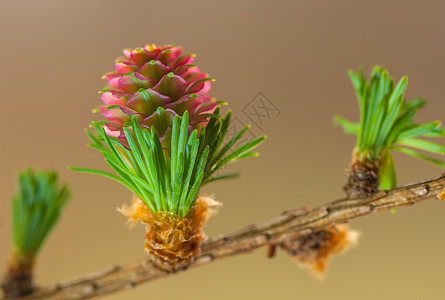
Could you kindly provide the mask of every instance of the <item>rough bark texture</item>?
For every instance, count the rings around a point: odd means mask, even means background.
[[[378,192],[379,188],[379,163],[376,159],[376,161],[353,159],[348,168],[347,173],[347,182],[343,188],[349,198],[353,199],[359,197],[368,196]]]
[[[308,234],[316,232],[330,226],[345,223],[351,219],[398,207],[410,206],[418,202],[438,196],[445,185],[445,174],[437,179],[417,183],[389,191],[382,191],[368,197],[357,199],[343,199],[334,201],[312,209],[308,208],[288,211],[277,217],[265,222],[248,226],[233,233],[211,238],[203,243],[201,253],[190,267],[206,264],[214,260],[243,253],[247,253],[262,246],[279,246],[287,240],[293,240]],[[148,257],[126,265],[113,267],[103,271],[87,275],[77,279],[41,288],[31,295],[20,299],[88,299],[135,287],[139,284],[159,278],[173,275],[154,266]]]

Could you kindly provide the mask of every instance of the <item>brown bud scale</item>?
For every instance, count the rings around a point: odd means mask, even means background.
[[[181,218],[173,212],[163,211],[159,211],[153,214],[143,202],[139,199],[134,200],[132,206],[124,206],[121,210],[122,213],[130,218],[130,223],[141,222],[146,223],[145,248],[154,264],[158,267],[168,272],[175,272],[187,268],[200,253],[200,248],[201,244],[205,238],[202,227],[215,211],[214,207],[219,206],[219,203],[209,197],[202,196],[197,199],[196,203],[185,217]]]
[[[346,193],[350,199],[369,196],[379,191],[379,170],[380,166],[378,160],[370,161],[372,160],[363,160],[353,159],[347,171],[347,182],[343,188]]]
[[[31,294],[34,290],[33,281],[33,260],[29,258],[24,257],[20,257],[16,254],[12,255],[5,275],[4,280],[1,287],[2,287],[4,293],[7,298],[17,298]]]

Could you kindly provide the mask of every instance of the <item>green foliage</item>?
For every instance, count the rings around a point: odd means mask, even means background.
[[[222,121],[219,115],[219,108],[210,117],[207,127],[202,129],[200,134],[196,128],[189,135],[189,119],[187,110],[182,117],[176,115],[174,119],[171,134],[167,134],[161,139],[153,125],[149,130],[141,126],[134,117],[129,127],[124,128],[124,133],[129,146],[129,150],[117,139],[108,136],[100,123],[92,122],[98,134],[98,138],[87,132],[92,142],[90,146],[99,150],[104,156],[106,161],[117,175],[102,171],[85,168],[70,168],[73,170],[99,174],[115,180],[127,187],[136,195],[145,201],[152,212],[163,211],[172,212],[183,218],[195,203],[199,189],[203,184],[220,179],[236,177],[235,175],[213,176],[218,169],[229,163],[247,157],[258,155],[249,151],[263,141],[264,137],[256,139],[234,150],[232,149],[234,145],[247,129],[243,129],[241,133],[222,147],[222,143],[225,136],[230,119],[230,112]]]
[[[349,71],[349,76],[354,87],[360,108],[360,121],[355,123],[338,116],[333,119],[342,126],[347,134],[357,134],[356,153],[359,159],[370,160],[380,160],[382,166],[380,171],[381,177],[381,188],[391,188],[395,186],[395,174],[392,156],[388,150],[397,150],[406,154],[432,162],[444,169],[445,163],[417,152],[421,150],[439,154],[445,154],[445,146],[421,139],[423,137],[445,137],[444,129],[439,121],[422,124],[417,124],[412,120],[417,111],[427,104],[425,99],[416,99],[409,102],[405,101],[404,95],[407,85],[407,79],[405,75],[394,87],[394,81],[384,68],[376,66],[372,70],[369,82],[367,82],[360,68],[357,72]]]
[[[397,186],[395,169],[393,157],[389,151],[385,151],[385,154],[382,155],[381,163],[380,168],[380,189],[383,190],[388,190],[393,188]]]
[[[206,165],[203,181],[203,185],[218,180],[235,178],[240,177],[238,173],[234,174],[216,175],[216,172],[228,164],[248,157],[255,157],[259,155],[257,152],[250,152],[255,148],[261,144],[265,140],[266,136],[261,136],[236,147],[236,143],[240,141],[240,140],[249,129],[249,125],[240,130],[236,135],[225,144],[223,145],[225,139],[230,125],[231,118],[231,114],[230,110],[222,120],[219,116],[220,109],[218,106],[206,127],[201,130],[200,138],[203,142],[201,148],[206,145],[210,145],[209,152],[209,159]]]
[[[26,256],[33,259],[37,254],[48,235],[55,225],[59,217],[61,212],[72,195],[66,185],[59,187],[58,178],[58,174],[53,171],[48,172],[40,171],[35,171],[28,169],[19,174],[17,195],[13,198],[12,203],[13,243],[19,256]]]

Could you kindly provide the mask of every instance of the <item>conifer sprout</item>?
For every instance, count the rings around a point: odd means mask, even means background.
[[[173,272],[188,266],[200,252],[200,245],[204,238],[201,228],[219,204],[210,197],[199,196],[200,186],[218,180],[237,177],[238,174],[219,175],[218,170],[230,163],[244,158],[257,156],[258,152],[251,152],[265,139],[264,135],[242,144],[238,142],[250,127],[245,127],[229,141],[225,140],[231,117],[230,110],[225,116],[221,116],[219,102],[208,95],[211,79],[192,64],[194,55],[182,55],[182,48],[170,46],[162,47],[149,45],[142,48],[124,51],[125,57],[118,59],[115,66],[116,71],[105,76],[109,81],[109,85],[102,93],[102,99],[107,105],[99,109],[109,121],[103,122],[92,122],[97,134],[87,133],[92,142],[90,146],[100,151],[115,174],[98,170],[70,167],[74,170],[98,174],[108,177],[126,186],[134,195],[132,206],[125,205],[119,210],[130,219],[131,223],[140,222],[146,225],[147,230],[145,247],[153,262],[162,269]]]
[[[6,295],[11,298],[23,296],[29,294],[34,290],[33,281],[33,267],[37,256],[43,244],[51,231],[55,226],[64,207],[71,197],[71,193],[66,185],[60,186],[58,182],[58,174],[54,171],[35,171],[28,169],[19,174],[17,195],[12,199],[12,205],[13,251],[8,265],[5,279],[2,287]]]
[[[356,198],[369,196],[381,189],[393,189],[396,185],[396,179],[393,159],[390,150],[397,150],[433,162],[444,168],[445,163],[424,155],[406,146],[435,153],[445,154],[445,147],[419,138],[420,137],[440,137],[444,135],[444,131],[439,122],[432,122],[420,125],[416,124],[412,120],[417,110],[426,104],[426,100],[420,99],[405,103],[404,94],[407,84],[407,78],[403,77],[394,88],[393,80],[386,70],[380,67],[375,67],[372,72],[370,82],[366,82],[361,70],[356,73],[350,70],[349,75],[356,91],[361,113],[360,123],[352,123],[338,116],[334,119],[344,128],[347,133],[358,135],[357,143],[353,153],[353,158],[348,171],[347,183],[344,188],[349,198]],[[323,276],[330,259],[334,255],[343,253],[351,246],[356,244],[360,233],[356,230],[351,229],[347,223],[328,227],[297,239],[284,241],[281,246],[302,266],[308,268],[319,277]]]
[[[334,120],[345,129],[345,133],[357,135],[357,141],[353,153],[352,161],[349,166],[347,182],[344,189],[350,198],[372,195],[380,189],[387,190],[396,187],[396,178],[393,158],[390,150],[396,150],[411,156],[431,162],[445,169],[445,162],[419,152],[419,150],[441,155],[445,154],[445,146],[423,139],[441,137],[445,136],[444,128],[439,121],[430,122],[422,124],[415,123],[413,119],[417,111],[426,105],[426,100],[420,98],[410,101],[405,101],[404,93],[407,87],[407,79],[405,75],[395,86],[393,79],[383,67],[374,66],[368,83],[360,69],[356,72],[349,70],[349,76],[353,85],[358,100],[360,111],[360,121],[355,123],[338,116]]]

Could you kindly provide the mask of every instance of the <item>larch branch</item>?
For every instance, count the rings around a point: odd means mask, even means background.
[[[381,211],[404,206],[410,206],[418,202],[444,195],[445,179],[445,173],[439,178],[416,183],[391,190],[378,192],[369,197],[358,199],[341,199],[313,208],[306,208],[287,211],[281,215],[265,222],[248,226],[232,233],[210,238],[203,245],[201,254],[190,267],[194,267],[206,264],[221,258],[249,252],[260,247],[268,245],[278,245],[287,239],[294,239],[329,226],[341,223],[345,223],[352,219]],[[135,262],[121,266],[117,266],[72,280],[37,289],[32,295],[20,299],[24,300],[37,299],[87,299],[105,295],[132,288],[140,284],[159,278],[174,275],[156,268],[146,257]]]

